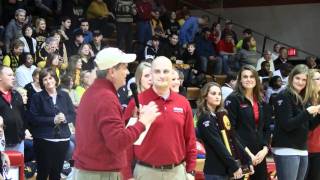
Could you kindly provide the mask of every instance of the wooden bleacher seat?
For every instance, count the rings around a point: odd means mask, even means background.
[[[187,90],[187,98],[190,102],[191,101],[197,100],[200,95],[200,88],[196,87],[188,87]]]
[[[225,82],[227,77],[226,75],[214,75],[214,78],[216,82],[222,86]]]
[[[214,81],[214,77],[213,77],[210,75],[205,75],[206,79],[207,82],[211,82]]]

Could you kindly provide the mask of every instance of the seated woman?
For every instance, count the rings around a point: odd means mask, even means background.
[[[68,124],[75,121],[75,110],[69,95],[65,92],[57,89],[57,85],[59,80],[54,69],[46,68],[40,71],[39,79],[40,85],[43,90],[32,97],[29,113],[30,113],[30,127],[32,135],[34,139],[34,148],[37,164],[37,179],[60,179],[60,174],[63,167],[63,163],[69,146],[70,135],[71,135]]]
[[[223,117],[223,121],[220,121],[216,113],[220,111],[224,111],[222,97],[221,88],[219,84],[213,82],[209,82],[201,89],[201,93],[198,102],[198,115],[197,113],[198,120],[197,125],[199,132],[200,137],[204,143],[205,148],[206,152],[206,158],[204,168],[205,180],[227,180],[230,175],[235,179],[239,179],[243,177],[243,173],[241,168],[236,159],[231,153],[224,142],[222,131],[221,127],[223,127],[222,122],[225,123],[225,119]],[[251,164],[251,160],[249,155],[245,153],[243,146],[239,143],[233,143],[234,147],[241,149],[243,153],[242,155],[246,162],[244,163]],[[236,137],[231,127],[230,134],[230,139]],[[251,169],[253,173],[253,167],[250,164],[250,169]]]

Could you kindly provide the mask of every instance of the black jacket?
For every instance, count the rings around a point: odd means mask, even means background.
[[[262,102],[258,102],[259,110],[259,121],[257,126],[254,119],[253,108],[250,101],[242,95],[237,92],[233,92],[226,98],[225,104],[232,126],[236,131],[239,136],[240,141],[243,145],[248,147],[255,155],[258,151],[262,150],[263,146],[268,146],[269,141],[271,133],[270,128],[271,112],[271,108],[266,104]]]
[[[71,133],[70,132],[68,124],[69,123],[74,122],[75,118],[75,112],[74,107],[71,100],[69,96],[66,92],[57,89],[57,94],[56,105],[53,104],[52,97],[47,93],[48,92],[44,90],[33,95],[30,107],[29,113],[30,117],[29,116],[32,136],[38,138],[58,139],[61,138],[69,138]],[[55,127],[54,120],[55,115],[59,113],[60,111],[66,116],[67,123],[61,123],[60,125]]]
[[[204,143],[205,148],[206,152],[206,158],[204,168],[204,173],[212,175],[219,175],[223,176],[232,175],[239,167],[235,159],[228,151],[226,147],[223,142],[222,136],[221,134],[216,116],[212,114],[201,114],[198,120],[197,125],[200,137]],[[243,156],[246,161],[246,163],[250,163],[250,158],[247,154]],[[242,145],[236,147],[240,148],[244,154],[244,149]]]
[[[158,54],[156,55],[160,56],[164,56],[170,59],[175,56],[176,60],[181,60],[182,51],[180,46],[178,45],[180,44],[174,45],[172,45],[169,41],[168,43],[160,44],[160,49],[159,47]],[[174,61],[173,63],[175,63]]]
[[[275,118],[276,116],[274,134],[272,145],[273,147],[277,147],[292,148],[302,150],[307,150],[307,143],[308,133],[309,129],[315,128],[318,123],[319,125],[320,116],[318,115],[314,117],[308,113],[306,109],[300,104],[297,104],[294,96],[286,89],[279,93],[274,104],[275,108]]]
[[[12,96],[11,103],[9,103],[3,98],[2,93],[1,91],[0,94],[1,94],[0,101],[0,114],[3,118],[5,127],[6,127],[5,131],[6,144],[8,145],[12,145],[20,143],[24,138],[24,126],[25,112],[23,103],[22,98],[19,93],[13,90],[12,92]]]

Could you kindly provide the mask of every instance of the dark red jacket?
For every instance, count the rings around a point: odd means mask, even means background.
[[[308,138],[308,149],[309,153],[319,153],[320,151],[320,127],[316,127],[318,128],[313,129],[315,130],[309,131]]]
[[[77,145],[74,153],[75,167],[79,169],[93,171],[120,171],[120,169],[126,166],[127,159],[126,158],[126,151],[138,137],[140,133],[144,131],[145,127],[141,122],[137,122],[134,126],[130,126],[129,128],[125,128],[125,123],[122,119],[122,113],[121,106],[117,97],[116,90],[111,82],[105,79],[96,79],[92,86],[87,89],[83,96],[77,111],[76,126],[76,143]]]
[[[137,11],[139,19],[139,20],[148,21],[151,19],[152,6],[151,3],[147,2],[140,1],[142,2],[137,3]]]

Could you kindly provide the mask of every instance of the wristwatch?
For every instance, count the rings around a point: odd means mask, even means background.
[[[192,175],[193,176],[197,175],[195,174],[197,173],[193,170],[194,171],[187,172],[187,173]]]

